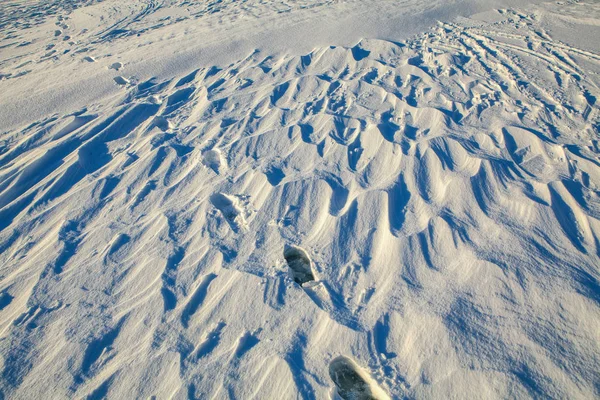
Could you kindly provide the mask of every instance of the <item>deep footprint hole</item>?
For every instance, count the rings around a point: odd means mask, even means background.
[[[389,396],[386,395],[368,375],[367,373],[350,358],[344,356],[340,356],[331,361],[329,368],[329,374],[337,389],[337,393],[343,400],[389,400]]]
[[[302,286],[306,283],[316,280],[312,267],[312,261],[305,250],[296,246],[286,246],[284,253],[284,258],[285,258],[293,278],[295,282]]]

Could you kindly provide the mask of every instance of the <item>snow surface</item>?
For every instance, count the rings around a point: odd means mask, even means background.
[[[242,0],[238,1],[116,0],[2,1],[0,11],[0,398],[221,399],[554,398],[587,399],[600,397],[600,81],[600,2],[590,0],[561,2],[402,0]]]

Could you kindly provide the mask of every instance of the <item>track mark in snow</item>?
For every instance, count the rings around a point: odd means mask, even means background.
[[[449,397],[460,397],[470,382],[484,382],[505,397],[504,387],[480,360],[500,347],[524,362],[514,370],[511,357],[494,359],[492,366],[520,397],[519,381],[538,393],[587,398],[595,393],[593,333],[585,319],[572,331],[573,310],[591,310],[598,302],[597,262],[599,229],[598,92],[594,74],[600,57],[559,43],[520,18],[472,27],[444,24],[403,44],[365,39],[353,48],[323,47],[303,56],[254,54],[223,68],[201,69],[174,79],[125,82],[122,94],[71,114],[46,118],[25,128],[3,133],[0,142],[0,260],[3,282],[0,307],[7,316],[6,338],[0,341],[6,397],[27,397],[36,384],[62,389],[62,364],[49,362],[44,329],[65,327],[67,344],[89,342],[88,332],[78,328],[98,316],[89,311],[98,309],[123,315],[115,306],[125,304],[132,309],[128,326],[158,330],[164,358],[179,353],[183,364],[173,382],[199,398],[264,393],[266,371],[247,381],[233,378],[262,352],[271,333],[277,336],[276,345],[294,349],[285,355],[281,383],[308,398],[326,397],[327,378],[310,373],[320,367],[304,352],[322,351],[306,311],[331,318],[326,328],[343,329],[348,339],[367,336],[360,346],[362,357],[381,364],[391,396],[403,396],[401,369],[414,363],[424,371],[409,371],[410,378],[425,383],[406,388],[408,398],[422,390],[454,390]],[[134,382],[152,382],[155,369],[169,367],[171,361],[139,354],[122,333],[101,337],[86,358],[89,382],[77,385],[68,395],[102,397],[136,392],[141,398],[159,392],[153,387],[142,393]],[[142,34],[136,13],[99,34],[91,33],[98,45],[83,46],[84,37],[57,23],[64,32],[49,45],[11,36],[0,47],[9,51],[32,51],[38,45],[47,55],[39,60],[59,60],[68,45],[74,63],[94,71],[99,65],[80,62],[95,53],[111,80],[124,68],[99,43]],[[262,297],[241,304],[239,292],[217,296],[213,266],[252,273],[264,282]],[[425,315],[468,291],[474,302],[487,302],[472,318],[461,318],[450,338]],[[324,251],[314,258],[332,263],[319,276],[306,251],[285,255],[284,272],[269,267],[269,257],[281,250],[281,243],[319,242]],[[234,309],[245,315],[269,318],[267,333],[251,332],[237,320],[211,326],[218,314]],[[498,342],[481,327],[499,319],[529,343]],[[33,301],[63,294],[68,294],[70,309],[56,318]],[[417,300],[424,316],[396,331],[394,312],[410,313]],[[3,70],[0,79],[18,78],[37,65],[33,59],[15,60],[14,70]],[[432,362],[417,358],[406,362],[395,333],[410,335],[410,355],[425,354]],[[538,324],[545,319],[566,339],[556,347]],[[186,216],[169,224],[169,235],[150,223],[162,214]],[[289,314],[292,295],[317,305]],[[224,193],[249,193],[260,211],[251,222],[247,198]],[[432,353],[413,333],[419,330],[437,339]],[[559,347],[566,362],[544,359],[542,370],[536,355],[555,354]],[[222,291],[258,290],[233,283],[242,275],[236,274]],[[557,301],[534,304],[536,287]],[[25,286],[39,276],[30,298],[24,299]],[[459,347],[460,365],[444,362]],[[211,6],[212,11],[240,2],[225,0]],[[347,361],[344,368],[361,378],[360,369]],[[493,339],[470,343],[465,333],[486,333],[467,336]],[[161,7],[153,0],[139,16]],[[130,365],[131,376],[124,380],[122,365]],[[354,388],[338,380],[346,394]],[[21,313],[11,325],[8,313]],[[80,290],[80,279],[94,280]],[[215,394],[208,385],[226,389]],[[450,381],[444,372],[457,370]],[[483,312],[494,301],[493,313]]]
[[[80,229],[79,224],[75,221],[68,221],[63,224],[59,233],[59,241],[63,243],[63,247],[53,266],[54,273],[58,274],[62,273],[64,268],[68,262],[75,254],[75,252],[81,240],[80,235]]]
[[[237,196],[234,196],[218,193],[211,196],[210,200],[214,207],[217,208],[230,226],[233,231],[237,233],[238,232],[247,229],[246,212],[241,201]]]
[[[374,345],[376,351],[378,355],[385,357],[387,359],[391,359],[396,357],[397,355],[387,350],[387,342],[390,336],[391,331],[390,327],[389,314],[385,314],[375,325],[372,332]]]
[[[281,182],[285,177],[285,173],[279,168],[272,166],[270,166],[265,172],[265,174],[269,182],[272,186],[276,186],[280,184]]]
[[[153,121],[153,125],[155,126],[164,132],[165,131],[171,130],[173,127],[173,125],[170,120],[162,116],[156,116]]]
[[[260,341],[256,335],[261,332],[260,328],[257,332],[253,333],[249,332],[245,332],[238,340],[237,345],[234,352],[234,357],[239,358],[245,354],[258,344]]]
[[[129,84],[130,84],[130,80],[122,76],[116,76],[118,77],[114,77],[114,79],[115,83],[121,86],[125,86]]]
[[[285,304],[285,298],[286,288],[285,279],[283,276],[279,276],[266,280],[265,285],[263,297],[264,302],[274,309],[278,310],[282,308]]]
[[[284,256],[294,282],[301,286],[304,291],[308,296],[320,309],[324,311],[333,319],[339,323],[355,330],[360,330],[361,328],[357,322],[356,318],[350,311],[338,293],[336,293],[328,283],[323,281],[316,281],[316,275],[314,271],[312,260],[306,251],[300,247],[287,245],[284,251]]]
[[[123,262],[124,255],[122,254],[124,253],[123,249],[130,243],[131,237],[125,234],[118,234],[112,242],[107,252],[106,256],[106,260],[114,263],[118,263]]]
[[[167,312],[176,308],[177,304],[177,297],[175,293],[176,287],[176,280],[177,270],[185,255],[185,249],[177,246],[167,260],[162,276],[162,281],[163,285],[161,289],[161,293],[163,298],[164,312]]]
[[[284,251],[284,258],[285,258],[294,280],[297,283],[301,286],[308,282],[315,281],[315,276],[311,260],[307,252],[302,248],[295,246],[287,246]]]
[[[205,335],[204,336],[201,342],[198,346],[195,352],[195,358],[198,360],[209,355],[218,345],[220,341],[221,334],[226,325],[225,321],[221,321],[215,325],[212,330]]]
[[[206,166],[214,170],[218,174],[226,170],[227,169],[227,165],[222,153],[219,149],[212,149],[205,152],[203,156],[203,161]]]
[[[390,398],[365,371],[350,358],[343,356],[339,356],[332,361],[329,366],[329,373],[332,380],[335,384],[337,388],[337,392],[342,399],[347,400],[389,400]]]
[[[9,305],[11,305],[10,304],[14,298],[11,294],[6,291],[0,293],[0,311],[1,311]]]
[[[392,234],[397,235],[402,229],[406,219],[406,214],[407,212],[406,207],[411,198],[411,194],[406,183],[403,175],[400,175],[397,182],[395,183],[393,187],[388,190],[388,213],[390,230]]]

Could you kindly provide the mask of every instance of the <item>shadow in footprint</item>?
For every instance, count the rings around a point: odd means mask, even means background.
[[[313,269],[313,264],[307,252],[303,249],[297,246],[285,246],[284,255],[293,279],[319,308],[327,313],[331,318],[344,325],[354,330],[360,330],[361,328],[356,319],[347,307],[340,295],[335,292],[327,282],[322,281],[318,281]]]
[[[284,257],[290,269],[295,282],[302,286],[304,284],[315,280],[315,276],[312,267],[312,261],[305,250],[296,246],[286,246],[284,253]]]
[[[273,186],[278,186],[285,177],[285,173],[279,168],[272,166],[270,168],[265,171],[265,174],[269,183]]]
[[[225,321],[220,321],[205,337],[201,344],[197,348],[195,357],[197,361],[198,360],[210,354],[219,344],[222,332],[226,325]]]
[[[245,332],[239,339],[234,355],[236,358],[240,358],[259,343],[260,341],[255,334],[249,332]]]
[[[350,358],[343,356],[339,356],[330,363],[329,372],[331,378],[335,384],[337,389],[337,393],[343,400],[390,400],[389,396],[379,388],[370,376]]]

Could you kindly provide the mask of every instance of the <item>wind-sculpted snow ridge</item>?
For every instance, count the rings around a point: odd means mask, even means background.
[[[352,48],[324,47],[302,56],[253,54],[224,68],[203,68],[171,80],[130,81],[122,98],[90,106],[68,115],[55,115],[2,135],[0,150],[0,318],[1,390],[4,398],[158,398],[321,399],[338,395],[344,398],[471,398],[592,398],[600,395],[600,221],[600,155],[598,88],[599,55],[555,42],[530,15],[504,10],[502,22],[469,26],[444,24],[405,43],[366,39]],[[581,5],[573,4],[575,12],[589,12]]]

